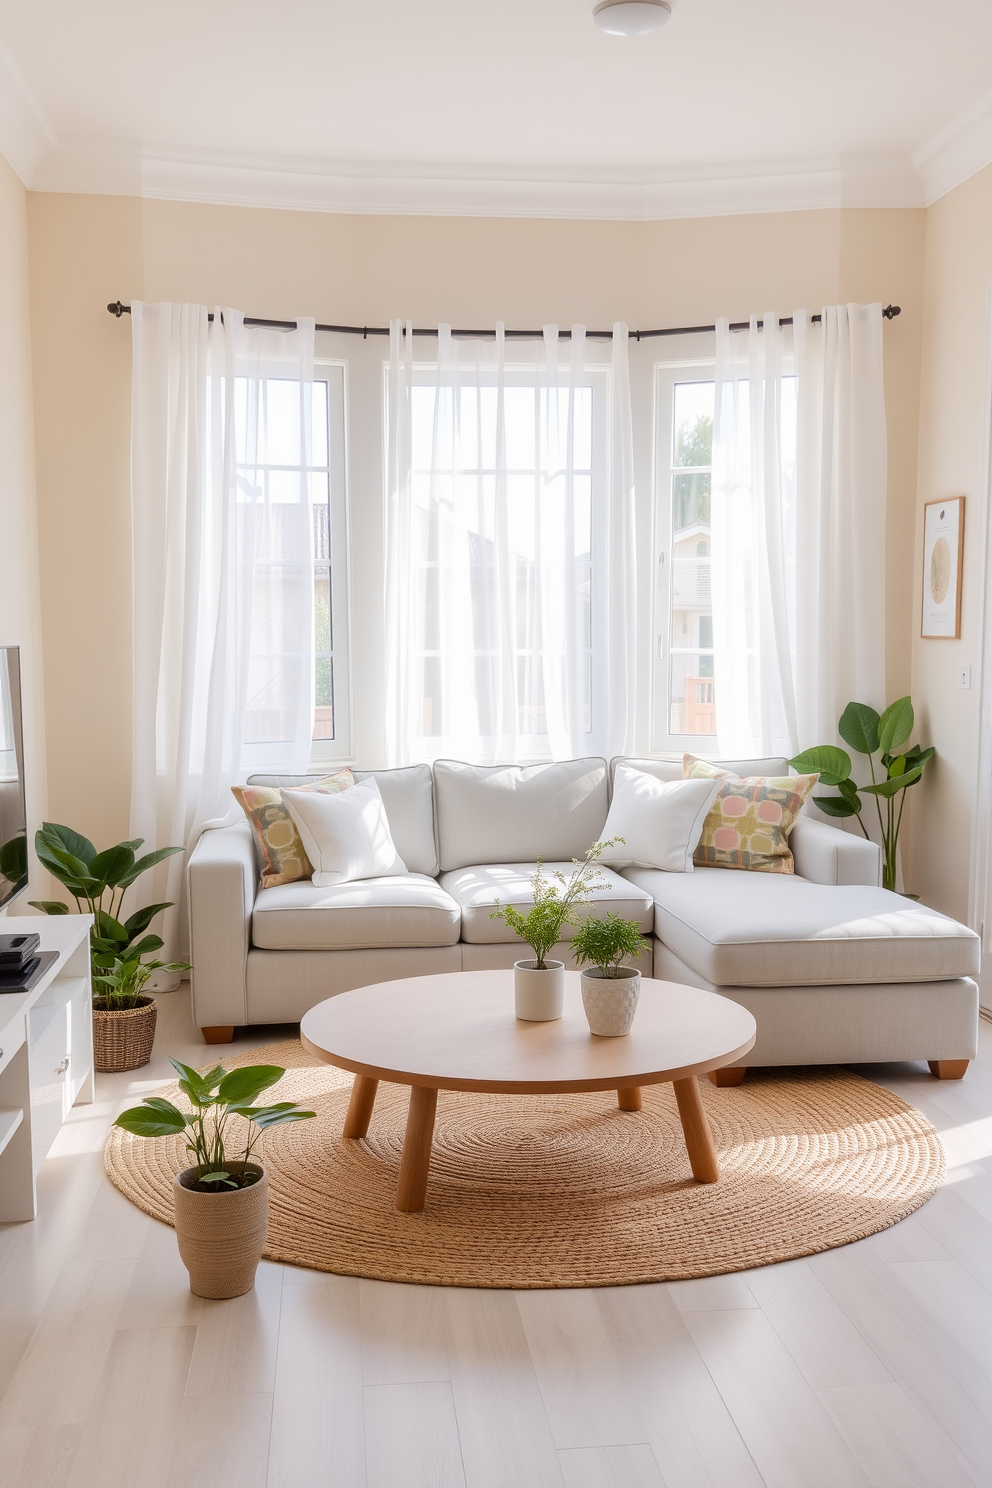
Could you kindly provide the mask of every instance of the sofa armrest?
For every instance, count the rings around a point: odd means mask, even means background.
[[[794,857],[796,874],[818,884],[878,886],[881,882],[882,857],[878,845],[860,836],[856,836],[807,816],[799,815],[788,840]]]
[[[247,1024],[246,969],[257,877],[250,827],[247,821],[203,832],[191,856],[187,872],[187,885],[193,1017],[197,1028]]]

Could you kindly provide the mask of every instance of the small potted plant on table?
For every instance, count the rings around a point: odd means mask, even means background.
[[[498,899],[491,918],[501,919],[534,950],[534,958],[514,962],[515,1011],[518,1018],[525,1021],[551,1021],[562,1017],[564,993],[564,962],[550,958],[550,952],[560,941],[565,925],[576,925],[575,912],[577,906],[587,901],[592,888],[606,882],[595,866],[604,849],[623,839],[618,838],[592,844],[581,863],[575,860],[572,874],[567,879],[560,870],[549,877],[544,874],[542,859],[538,859],[536,871],[532,879],[533,906],[525,916],[513,905],[502,905]]]
[[[60,824],[46,823],[36,832],[35,843],[39,861],[75,900],[77,911],[95,916],[91,934],[91,963],[93,1003],[94,1065],[98,1072],[117,1072],[138,1068],[150,1060],[157,1017],[156,1001],[143,990],[155,970],[175,974],[190,969],[187,962],[145,961],[163,946],[160,936],[146,933],[156,914],[172,906],[167,902],[145,906],[122,921],[120,917],[124,893],[139,877],[165,859],[182,851],[179,846],[160,849],[137,858],[143,839],[120,843],[99,853],[86,837]],[[67,915],[71,909],[62,901],[31,901],[32,906],[50,915]]]
[[[635,959],[650,948],[642,936],[637,922],[624,920],[617,914],[609,913],[603,918],[589,918],[580,925],[570,943],[576,963],[581,969],[581,987],[584,1007],[591,1032],[599,1036],[611,1037],[627,1035],[632,1024],[639,996],[640,972],[634,967],[622,964],[629,959]]]
[[[219,1064],[204,1075],[172,1058],[171,1062],[180,1077],[178,1086],[193,1108],[187,1113],[162,1096],[146,1096],[142,1105],[128,1109],[117,1118],[115,1125],[134,1135],[149,1138],[186,1134],[186,1149],[193,1163],[174,1177],[175,1226],[180,1253],[190,1275],[190,1289],[196,1295],[214,1300],[239,1296],[252,1289],[266,1240],[268,1214],[268,1177],[261,1165],[250,1160],[261,1132],[283,1123],[315,1117],[315,1112],[288,1101],[260,1107],[253,1102],[286,1073],[279,1066],[250,1066],[227,1072]],[[235,1158],[228,1153],[230,1118],[241,1118],[244,1155]]]

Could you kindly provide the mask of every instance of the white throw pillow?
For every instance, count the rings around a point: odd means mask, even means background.
[[[698,845],[706,817],[720,787],[720,783],[700,780],[664,781],[622,764],[616,769],[613,798],[601,839],[621,837],[625,840],[604,851],[600,861],[606,864],[627,864],[673,872],[693,872],[693,852]],[[707,790],[686,790],[687,786],[707,785]],[[328,797],[336,801],[342,797]]]
[[[313,869],[312,882],[316,887],[326,887],[358,880],[407,873],[407,867],[394,846],[380,792],[374,779],[368,779],[337,795],[328,795],[300,790],[282,789],[280,794],[295,823]]]

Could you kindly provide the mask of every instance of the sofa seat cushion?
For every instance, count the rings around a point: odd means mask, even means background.
[[[903,983],[975,976],[979,966],[979,937],[970,929],[928,908],[879,887],[819,885],[795,876],[702,868],[687,876],[632,868],[623,875],[655,899],[655,934],[684,962],[715,986],[774,986]]]
[[[458,904],[431,878],[417,873],[356,881],[318,889],[309,882],[278,886],[258,892],[252,916],[252,943],[257,948],[308,950],[456,945],[460,934],[460,912]]]
[[[491,918],[496,900],[512,905],[526,915],[533,903],[531,881],[536,870],[536,862],[524,862],[466,867],[441,874],[440,885],[460,905],[462,921],[462,941],[474,944],[492,944],[512,941],[523,944],[504,921]],[[577,909],[579,915],[612,912],[637,922],[643,932],[650,932],[654,922],[654,907],[650,893],[640,890],[616,872],[603,867],[600,871],[602,882],[592,889],[589,903]],[[549,876],[559,871],[569,877],[574,867],[572,861],[544,862],[543,871]]]

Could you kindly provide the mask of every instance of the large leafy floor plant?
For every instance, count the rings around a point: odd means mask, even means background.
[[[908,740],[916,723],[911,697],[906,696],[889,705],[881,715],[867,704],[849,702],[838,723],[838,734],[858,753],[867,756],[871,778],[869,785],[858,785],[852,778],[852,760],[846,751],[835,745],[822,745],[805,751],[788,761],[799,773],[818,773],[821,785],[835,787],[839,795],[814,797],[815,804],[826,814],[840,819],[856,817],[866,839],[870,835],[863,819],[863,794],[874,798],[881,838],[883,857],[883,886],[894,891],[897,885],[898,843],[907,790],[918,782],[936,750],[915,744],[903,753],[895,753],[897,747]]]
[[[144,957],[162,948],[164,943],[158,935],[145,933],[157,913],[173,906],[169,901],[143,907],[122,921],[120,915],[125,892],[140,876],[170,856],[182,852],[181,846],[165,847],[136,858],[144,839],[122,842],[99,853],[89,839],[62,825],[46,822],[36,833],[35,844],[39,861],[70,894],[79,913],[93,913],[94,920],[91,938],[92,971],[95,979],[117,971],[117,963],[141,963]],[[33,906],[50,915],[70,914],[70,907],[61,900],[30,901]],[[149,969],[185,969],[185,965],[159,963]],[[94,986],[95,995],[104,996],[103,991]]]

